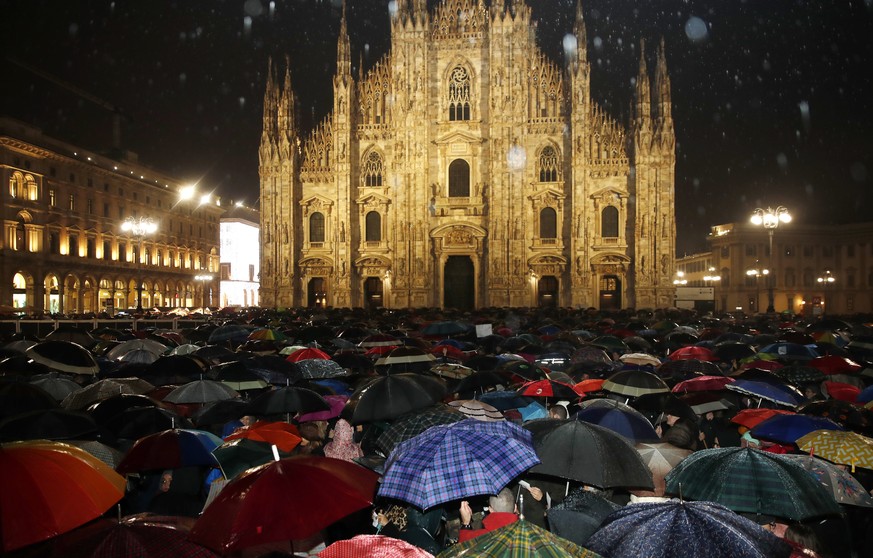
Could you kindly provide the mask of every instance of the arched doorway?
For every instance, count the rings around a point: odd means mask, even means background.
[[[307,297],[307,306],[313,308],[322,308],[327,305],[326,296],[325,282],[323,278],[313,278],[308,282]]]
[[[364,287],[364,291],[367,308],[372,310],[384,306],[383,299],[383,284],[381,279],[377,277],[369,277],[365,279]]]
[[[444,289],[443,297],[444,307],[465,310],[472,310],[475,306],[475,280],[473,263],[469,256],[449,256],[445,264],[443,281]]]
[[[621,309],[621,281],[617,275],[603,275],[600,280],[599,302],[601,310],[617,310]]]
[[[538,283],[538,307],[556,307],[558,299],[558,281],[556,277],[550,275],[548,276],[543,276]]]

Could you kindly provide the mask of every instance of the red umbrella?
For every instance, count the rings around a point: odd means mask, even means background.
[[[831,398],[851,403],[855,403],[861,391],[859,387],[846,383],[831,381],[824,381],[823,386],[827,393]]]
[[[756,369],[766,370],[770,371],[777,370],[784,367],[782,363],[772,360],[757,359],[743,364],[742,368],[747,369],[758,368]]]
[[[812,359],[806,364],[820,370],[827,375],[844,374],[849,374],[857,372],[863,369],[862,365],[848,358],[831,355]]]
[[[0,491],[0,550],[7,552],[65,533],[101,515],[122,498],[125,488],[125,479],[113,471],[109,466],[80,448],[66,444],[41,440],[37,441],[16,442],[0,445],[0,476],[3,480],[3,487]]]
[[[382,345],[370,347],[364,354],[365,356],[372,357],[380,357],[388,354],[398,347],[397,345]]]
[[[606,379],[586,379],[574,385],[574,391],[583,396],[590,392],[601,391],[605,380]]]
[[[247,471],[226,485],[215,499],[204,511],[191,530],[190,540],[222,553],[228,553],[266,543],[306,538],[347,515],[372,505],[379,475],[355,463],[319,456],[295,456],[270,463]]]
[[[318,555],[321,558],[433,558],[433,555],[426,551],[405,541],[381,535],[358,535],[352,538],[338,541],[329,546]]]
[[[579,397],[573,386],[564,383],[546,379],[528,382],[521,386],[517,391],[518,394],[533,397],[544,397],[575,400]]]
[[[222,443],[222,439],[206,431],[190,429],[172,429],[146,436],[141,438],[129,449],[116,469],[121,475],[141,471],[171,469],[190,466],[219,466],[211,452]]]
[[[719,360],[712,350],[705,347],[691,345],[676,350],[668,356],[669,360],[686,360],[693,359],[710,362]]]
[[[705,375],[680,382],[675,385],[671,390],[675,393],[683,393],[695,391],[716,391],[724,388],[724,386],[735,381],[734,378],[719,376],[709,376]]]
[[[758,409],[744,409],[737,413],[730,421],[750,429],[767,419],[780,414],[796,414],[790,411],[760,408]]]
[[[276,445],[278,449],[284,452],[289,453],[300,444],[302,440],[295,426],[287,423],[279,423],[260,422],[248,427],[242,427],[237,429],[231,434],[225,437],[225,441],[230,441],[244,438]],[[287,428],[280,426],[285,424]]]
[[[319,349],[312,347],[297,350],[286,357],[286,361],[293,362],[297,362],[308,359],[318,359],[329,360],[331,359],[330,355]]]
[[[430,353],[437,357],[450,358],[456,360],[462,361],[467,359],[470,356],[456,347],[449,345],[440,345],[434,347],[429,350]]]

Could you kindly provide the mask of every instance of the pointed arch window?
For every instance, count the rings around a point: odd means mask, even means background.
[[[601,236],[605,238],[615,238],[619,236],[618,209],[613,206],[607,206],[602,210],[601,219]]]
[[[322,243],[325,239],[325,222],[324,215],[319,212],[315,212],[310,216],[309,223],[309,239],[310,243]]]
[[[471,82],[468,71],[462,66],[456,66],[451,72],[448,86],[449,118],[450,121],[463,121],[470,120],[470,109],[471,105],[470,84]]]
[[[365,238],[367,242],[381,242],[381,215],[375,211],[371,211],[366,214],[365,221]]]
[[[382,158],[380,154],[374,151],[369,153],[365,162],[362,175],[363,177],[364,186],[369,187],[380,187],[383,183],[383,174],[384,166]]]
[[[557,182],[559,178],[559,161],[557,152],[553,146],[547,146],[542,149],[538,162],[539,182]]]
[[[545,239],[553,239],[557,238],[557,215],[555,210],[549,206],[541,210],[540,215],[540,238]]]
[[[468,162],[462,159],[456,159],[449,165],[449,197],[470,197],[470,168]]]

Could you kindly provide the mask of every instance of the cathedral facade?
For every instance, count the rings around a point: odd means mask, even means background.
[[[306,136],[298,127],[293,79],[286,67],[283,80],[271,63],[266,88],[260,158],[261,261],[260,296],[262,306],[353,306],[477,308],[491,306],[569,306],[607,309],[672,306],[675,244],[674,187],[675,147],[670,90],[663,41],[655,54],[651,75],[642,49],[629,123],[621,125],[591,98],[586,31],[580,2],[575,11],[575,48],[565,39],[565,60],[559,66],[538,48],[530,8],[521,0],[444,0],[430,13],[424,0],[397,0],[391,19],[391,51],[370,68],[354,77],[344,10],[338,41],[332,111]]]

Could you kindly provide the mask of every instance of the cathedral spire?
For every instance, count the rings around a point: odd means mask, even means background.
[[[263,118],[262,142],[271,139],[275,138],[276,128],[276,116],[278,97],[276,77],[272,59],[271,56],[268,61],[268,67],[265,91],[264,99]]]
[[[286,65],[283,89],[278,104],[278,131],[281,138],[288,141],[296,135],[295,111],[296,109],[295,105],[296,101],[292,86],[290,66],[290,57],[286,56]]]
[[[574,27],[574,34],[576,38],[576,47],[575,60],[571,61],[575,70],[577,71],[586,67],[588,62],[587,59],[587,32],[584,20],[582,5],[582,0],[577,0]]]
[[[351,77],[351,55],[349,38],[347,30],[346,17],[346,2],[343,0],[341,22],[337,47],[337,76],[344,77]]]
[[[651,115],[651,99],[649,79],[645,58],[645,41],[641,39],[640,46],[640,55],[639,70],[637,78],[635,100],[636,108],[634,116],[637,126],[644,125],[649,122]]]
[[[671,85],[669,76],[667,70],[664,38],[662,37],[659,45],[657,57],[657,64],[655,76],[655,83],[653,101],[656,105],[657,117],[665,122],[672,121],[671,96]]]

